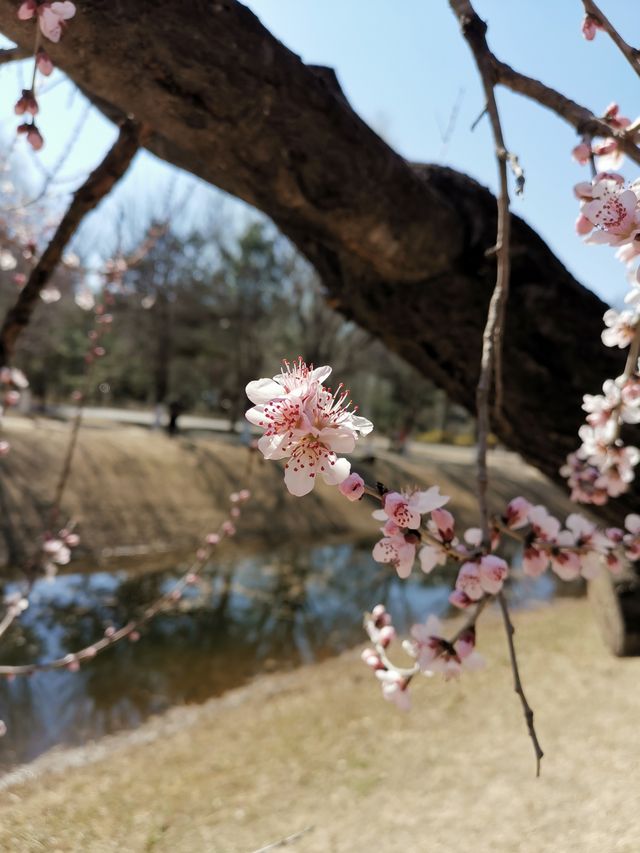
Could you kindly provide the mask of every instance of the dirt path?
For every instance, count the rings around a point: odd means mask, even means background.
[[[546,752],[541,779],[535,780],[533,756],[511,680],[499,619],[489,612],[479,639],[489,667],[457,683],[423,679],[415,691],[413,712],[405,716],[380,698],[378,686],[353,652],[322,664],[263,679],[198,708],[178,709],[129,736],[101,742],[87,766],[73,767],[91,757],[91,752],[73,751],[57,768],[3,792],[0,799],[0,849],[12,851],[170,851],[174,853],[249,853],[268,843],[311,827],[286,849],[302,853],[577,853],[636,853],[640,848],[640,739],[638,735],[640,659],[615,660],[604,650],[585,602],[566,602],[517,617],[517,638],[525,681]],[[52,765],[46,757],[34,767]]]

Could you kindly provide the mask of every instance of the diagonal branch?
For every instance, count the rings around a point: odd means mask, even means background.
[[[0,364],[9,364],[17,338],[27,325],[38,302],[39,296],[60,261],[66,247],[86,215],[96,207],[126,172],[141,144],[143,134],[139,124],[131,120],[127,120],[122,124],[118,138],[102,162],[89,176],[85,182],[75,193],[70,205],[58,226],[55,233],[30,274],[16,301],[6,314],[0,332]]]
[[[574,127],[579,134],[595,137],[610,137],[615,138],[619,146],[631,158],[640,165],[640,148],[634,142],[635,132],[630,133],[612,128],[602,119],[586,108],[536,79],[520,73],[495,57],[484,40],[484,45],[491,59],[496,82],[515,92],[531,99],[554,112]]]
[[[604,14],[593,0],[582,0],[586,15],[594,19],[601,28],[607,33],[634,70],[636,74],[640,76],[640,51],[628,44],[621,36],[615,27]]]
[[[0,50],[0,65],[27,58],[32,54],[21,47],[18,46]]]

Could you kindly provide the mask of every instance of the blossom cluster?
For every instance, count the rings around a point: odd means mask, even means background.
[[[584,396],[583,408],[586,412],[586,422],[578,432],[583,444],[569,456],[561,472],[568,480],[573,500],[601,505],[611,497],[617,497],[628,489],[634,478],[634,468],[640,461],[640,450],[632,446],[625,446],[620,435],[623,424],[640,424],[640,375],[638,361],[640,339],[640,267],[636,272],[637,281],[625,298],[628,308],[621,311],[610,309],[604,314],[605,329],[602,334],[602,342],[609,347],[630,348],[623,374],[615,379],[606,379],[601,394]],[[612,245],[617,248],[617,256],[629,265],[640,257],[640,180],[627,187],[621,175],[610,172],[598,173],[592,182],[582,182],[574,190],[582,205],[576,228],[588,243]]]
[[[341,484],[350,474],[350,462],[337,454],[353,452],[359,435],[367,435],[373,427],[370,421],[357,415],[357,407],[352,408],[349,393],[341,384],[335,393],[323,385],[332,370],[327,366],[316,368],[300,359],[292,364],[284,360],[280,374],[250,382],[246,387],[247,396],[254,405],[246,414],[247,421],[264,430],[257,446],[266,459],[286,459],[284,480],[288,490],[298,497],[312,492],[317,478],[321,476],[326,483],[333,485]]]
[[[0,420],[8,407],[16,406],[21,398],[21,392],[28,388],[29,383],[23,372],[16,368],[5,366],[0,367]],[[9,452],[10,446],[6,440],[0,440],[0,456],[4,456]]]
[[[612,136],[593,143],[590,138],[586,137],[572,151],[573,158],[583,165],[587,164],[597,157],[597,164],[599,171],[603,172],[620,169],[624,158],[624,154],[620,147],[618,139]],[[623,130],[631,126],[632,122],[629,118],[621,115],[618,104],[614,102],[609,104],[601,118],[614,130]]]
[[[23,21],[36,19],[39,27],[35,50],[33,75],[30,87],[22,90],[21,96],[16,103],[14,110],[18,116],[31,116],[30,120],[19,125],[17,129],[18,134],[23,135],[34,150],[40,150],[44,144],[44,139],[33,119],[39,113],[39,106],[35,93],[36,75],[38,71],[45,76],[50,76],[55,66],[46,50],[39,45],[40,34],[53,43],[58,43],[68,22],[76,14],[76,6],[69,0],[55,2],[35,0],[23,0],[17,12],[18,18]]]
[[[413,677],[419,673],[429,676],[439,673],[447,680],[458,677],[464,670],[473,670],[484,666],[484,659],[475,649],[475,628],[471,626],[463,630],[451,641],[445,639],[440,621],[436,616],[430,615],[424,624],[418,624],[411,627],[410,638],[402,643],[403,650],[415,662],[409,667],[398,667],[389,660],[386,651],[396,637],[396,632],[389,614],[383,605],[378,604],[370,614],[365,614],[364,627],[374,647],[365,649],[362,653],[362,659],[374,672],[381,684],[384,698],[403,710],[410,710],[410,700],[408,688]]]
[[[80,538],[73,530],[72,525],[68,525],[67,527],[62,529],[55,535],[48,533],[43,537],[41,548],[41,564],[40,568],[47,578],[52,578],[56,575],[58,565],[65,565],[70,562],[72,549],[76,547],[80,542]]]

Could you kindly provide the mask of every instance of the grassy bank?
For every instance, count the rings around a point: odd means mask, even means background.
[[[0,810],[0,848],[13,851],[210,851],[247,853],[275,840],[311,826],[290,848],[301,853],[364,852],[485,853],[636,853],[640,836],[637,794],[640,781],[640,745],[637,737],[639,660],[612,659],[603,648],[585,602],[566,602],[517,617],[517,639],[525,682],[545,752],[541,779],[534,779],[534,759],[511,678],[500,620],[490,612],[481,626],[480,642],[489,667],[456,683],[422,679],[415,689],[413,711],[405,716],[380,698],[378,685],[354,653],[288,674],[270,676],[198,708],[177,709],[129,736],[104,740],[92,750],[71,752],[53,761],[47,756],[35,764],[36,777],[2,792]]]
[[[369,502],[348,505],[336,489],[319,484],[314,492],[301,500],[286,493],[280,464],[268,463],[227,437],[218,435],[171,438],[139,427],[91,422],[81,430],[71,476],[64,494],[62,519],[76,518],[83,543],[77,554],[91,566],[105,559],[148,556],[155,562],[189,550],[200,537],[219,523],[225,513],[230,492],[248,486],[255,496],[241,522],[239,543],[266,548],[290,538],[303,543],[331,537],[372,538],[376,532]],[[13,448],[3,461],[0,483],[0,564],[17,563],[43,530],[68,439],[69,424],[48,420],[7,419],[5,433]],[[438,481],[443,492],[452,496],[451,506],[462,524],[476,524],[472,453],[464,450],[457,456],[429,455],[429,451],[408,459],[381,452],[373,464],[356,463],[372,482],[379,480],[397,488],[412,483],[428,486]],[[524,493],[534,500],[544,500],[561,515],[573,510],[563,494],[512,454],[496,454],[491,499],[497,509],[516,494]]]

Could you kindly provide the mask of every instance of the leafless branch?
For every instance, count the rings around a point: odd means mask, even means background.
[[[0,65],[27,58],[31,54],[21,48],[16,46],[16,47],[4,49],[0,50]]]
[[[507,163],[514,164],[514,159],[506,150],[494,89],[496,84],[491,56],[486,43],[486,24],[478,17],[469,0],[450,0],[450,5],[457,16],[464,36],[472,50],[481,78],[486,99],[488,115],[492,126],[499,175],[498,212],[496,250],[497,268],[496,284],[491,298],[483,339],[480,374],[476,396],[478,441],[477,464],[478,501],[485,544],[491,542],[487,498],[488,473],[487,468],[487,444],[490,425],[489,402],[494,366],[500,367],[500,353],[510,272],[510,220]],[[504,595],[500,591],[498,598],[502,611],[508,642],[515,689],[521,699],[527,725],[536,752],[536,774],[540,774],[540,761],[543,754],[538,741],[533,722],[533,712],[528,704],[522,687],[513,640],[514,629],[510,619]],[[502,398],[500,368],[496,376],[496,397]]]
[[[490,302],[483,338],[480,372],[476,393],[477,435],[477,490],[484,542],[489,543],[490,536],[487,497],[488,474],[487,469],[487,446],[490,429],[489,400],[494,370],[501,367],[501,345],[505,306],[508,295],[510,268],[510,220],[507,164],[512,158],[506,148],[494,91],[495,79],[491,57],[486,44],[486,24],[479,18],[468,0],[450,0],[450,4],[460,23],[463,34],[473,53],[481,78],[485,96],[487,113],[492,127],[499,177],[497,236],[495,250],[497,269],[496,283]],[[502,399],[501,368],[496,373],[497,398]]]
[[[102,162],[89,176],[85,182],[76,192],[54,235],[31,272],[15,303],[9,310],[0,329],[0,364],[6,364],[10,361],[17,338],[28,324],[41,292],[58,264],[67,245],[86,215],[96,207],[125,173],[141,144],[143,133],[139,124],[127,119],[122,125],[118,138]]]
[[[501,610],[509,647],[510,660],[514,681],[514,689],[520,698],[529,734],[533,744],[536,760],[536,776],[540,776],[540,764],[544,754],[538,739],[534,724],[534,713],[529,705],[524,692],[520,676],[513,637],[515,633],[515,629],[511,621],[505,598],[501,591],[497,596]]]
[[[582,0],[586,14],[595,20],[610,37],[627,60],[637,75],[640,75],[640,51],[628,44],[621,36],[615,27],[604,14],[593,0]]]

